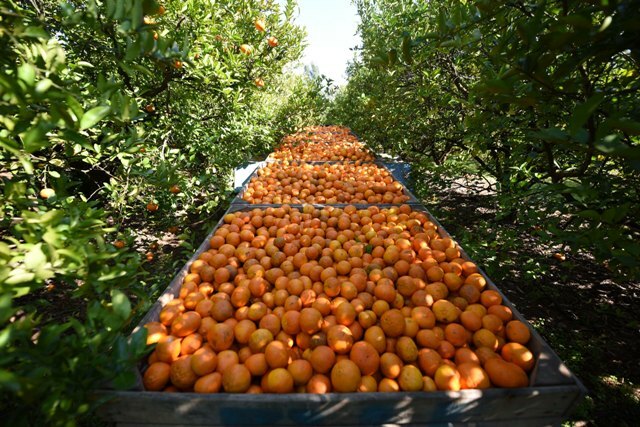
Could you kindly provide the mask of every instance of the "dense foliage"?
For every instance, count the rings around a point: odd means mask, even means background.
[[[640,241],[640,194],[640,125],[638,23],[640,8],[637,1],[577,2],[542,0],[531,2],[409,2],[394,0],[357,0],[362,44],[360,55],[350,67],[348,86],[338,93],[330,120],[348,125],[373,145],[425,165],[437,173],[444,171],[481,172],[500,195],[500,215],[533,226],[543,240],[590,252],[616,272],[637,277],[639,273]]]
[[[145,348],[142,334],[126,339],[133,318],[144,308],[149,296],[131,227],[144,227],[157,231],[184,224],[185,218],[203,218],[210,214],[229,190],[231,168],[255,154],[266,152],[284,134],[321,119],[316,98],[317,79],[309,76],[284,76],[285,66],[301,56],[305,31],[293,24],[296,3],[255,0],[209,2],[202,0],[172,1],[161,4],[153,0],[28,1],[8,0],[0,4],[0,276],[0,409],[5,423],[67,424],[92,411],[86,392],[108,380],[121,387],[132,385],[131,365]],[[295,102],[296,120],[288,120],[291,102]]]

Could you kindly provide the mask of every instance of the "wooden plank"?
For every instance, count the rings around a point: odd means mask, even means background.
[[[115,399],[100,409],[99,415],[105,419],[121,423],[167,425],[187,424],[192,425],[278,425],[283,426],[303,424],[324,425],[349,425],[451,423],[504,423],[529,419],[542,420],[558,423],[566,414],[568,408],[572,407],[579,392],[576,387],[554,386],[541,388],[513,389],[464,390],[459,392],[406,393],[359,393],[314,395],[306,394],[278,395],[217,394],[205,395],[186,393],[118,392],[110,394]]]

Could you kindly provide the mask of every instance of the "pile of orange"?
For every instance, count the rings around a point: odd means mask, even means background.
[[[373,161],[374,157],[362,142],[357,139],[347,128],[334,126],[316,127],[306,128],[300,132],[284,137],[281,144],[270,157],[279,160],[334,161],[341,161],[348,160]]]
[[[401,184],[395,180],[389,171],[373,163],[350,162],[313,164],[283,161],[269,164],[263,168],[259,169],[256,176],[252,178],[242,196],[244,200],[254,204],[289,204],[312,203],[325,204],[348,203],[357,204],[370,203],[401,204],[409,200]]]
[[[367,209],[304,206],[298,209],[286,205],[227,214],[210,241],[210,247],[193,262],[177,297],[163,307],[158,321],[147,324],[149,345],[154,345],[143,379],[147,391],[191,391],[202,393],[382,392],[481,389],[489,387],[527,387],[535,360],[527,345],[531,335],[527,326],[514,318],[498,292],[489,289],[475,264],[464,260],[456,243],[440,234],[427,215],[406,205],[384,209],[374,206]]]

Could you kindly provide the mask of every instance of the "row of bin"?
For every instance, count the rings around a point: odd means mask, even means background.
[[[528,345],[537,360],[531,375],[529,387],[516,389],[489,388],[485,390],[385,393],[330,393],[321,395],[305,394],[261,394],[257,395],[220,393],[204,395],[192,393],[161,393],[144,391],[140,380],[136,389],[126,391],[102,390],[97,393],[97,398],[107,400],[100,410],[101,418],[121,426],[178,425],[202,426],[207,425],[369,425],[392,424],[415,425],[517,425],[521,426],[556,425],[568,417],[586,392],[585,388],[484,272],[480,269],[488,288],[500,292],[504,304],[512,310],[515,318],[530,326],[531,340]],[[177,295],[192,262],[208,249],[211,236],[222,222],[222,217],[190,259],[172,280],[164,292],[140,322],[138,328],[151,321],[157,321],[162,307]],[[262,162],[244,164],[236,170],[235,187],[238,193],[225,214],[279,205],[252,205],[242,199],[242,193],[259,168],[274,160],[268,159]],[[438,227],[441,235],[450,237],[446,231],[409,190],[410,164],[394,161],[390,162],[377,159],[376,163],[390,171],[396,180],[400,182],[410,199],[407,203],[415,211],[423,211]],[[471,260],[461,247],[461,258]],[[343,207],[345,204],[315,205]],[[362,204],[356,208],[365,208],[372,205]],[[291,207],[303,207],[291,203]]]

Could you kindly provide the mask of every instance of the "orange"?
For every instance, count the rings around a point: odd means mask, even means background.
[[[364,334],[364,340],[373,346],[377,350],[380,355],[385,352],[387,345],[386,341],[386,337],[383,330],[378,326],[372,326],[366,330]]]
[[[528,327],[522,322],[517,320],[512,320],[507,323],[506,328],[506,335],[509,340],[515,342],[519,343],[524,345],[530,340],[531,334]]]
[[[501,355],[507,362],[511,362],[517,365],[521,368],[526,371],[530,371],[533,367],[535,363],[534,357],[531,351],[527,348],[521,344],[516,342],[512,342],[504,345],[501,350]]]
[[[451,323],[446,326],[444,330],[446,340],[456,347],[460,347],[466,344],[469,338],[469,334],[467,330],[462,325],[455,323]]]
[[[197,333],[193,333],[183,338],[181,342],[181,350],[180,354],[182,355],[193,354],[201,347],[203,343],[203,339],[201,335]]]
[[[361,372],[361,374],[365,376],[372,375],[378,371],[380,363],[380,357],[378,351],[371,344],[366,341],[359,341],[354,344],[349,355],[350,359],[357,365]]]
[[[264,352],[264,351],[268,344],[274,340],[274,336],[269,330],[260,328],[262,329],[258,329],[251,334],[248,344],[252,352],[255,353]]]
[[[473,334],[473,341],[474,345],[478,348],[482,347],[486,347],[494,351],[497,350],[499,345],[497,337],[492,332],[484,328],[477,331]]]
[[[248,319],[243,319],[236,324],[233,330],[234,332],[235,339],[238,343],[243,344],[247,344],[249,341],[252,334],[257,330],[256,326],[254,322]]]
[[[181,339],[175,337],[171,335],[163,337],[159,340],[155,350],[157,355],[158,360],[164,362],[169,363],[173,362],[178,359],[181,349]]]
[[[298,321],[301,330],[306,333],[311,335],[320,330],[322,325],[322,314],[315,308],[310,307],[302,309]]]
[[[401,369],[403,365],[402,361],[397,355],[393,353],[387,352],[382,355],[380,359],[380,368],[383,375],[388,378],[397,378],[400,374]]]
[[[144,325],[147,330],[147,345],[153,344],[158,342],[161,338],[167,335],[167,329],[162,323],[158,322],[150,322]]]
[[[267,376],[267,383],[268,391],[274,393],[291,393],[294,388],[294,380],[292,375],[287,369],[281,368],[277,368],[269,372]]]
[[[264,353],[257,353],[253,354],[246,359],[244,363],[249,370],[252,376],[261,376],[265,374],[268,370],[268,364]]]
[[[150,365],[145,372],[143,378],[143,385],[147,391],[159,391],[163,389],[167,384],[169,382],[171,367],[168,363],[161,362],[157,362]]]
[[[447,364],[444,364],[437,368],[434,376],[434,380],[436,385],[439,390],[446,390],[457,391],[461,389],[460,379],[460,375],[457,369]]]
[[[411,312],[411,316],[416,322],[421,329],[429,329],[434,327],[436,322],[435,316],[431,310],[427,307],[422,306],[418,307],[414,307]]]
[[[469,331],[474,332],[482,328],[483,326],[482,318],[475,312],[470,310],[466,310],[461,313],[459,318],[462,325]]]
[[[306,392],[316,394],[322,394],[331,392],[331,380],[327,376],[320,374],[314,374],[310,379],[306,386]]]
[[[487,310],[488,313],[497,316],[502,319],[502,321],[506,323],[512,320],[513,314],[510,308],[503,305],[491,305]]]
[[[353,344],[353,335],[350,329],[343,325],[334,325],[329,328],[327,332],[327,342],[329,346],[334,351],[338,354],[344,354],[349,353]]]
[[[194,391],[197,393],[216,393],[220,391],[222,384],[222,375],[216,371],[212,373],[208,374],[201,377],[195,382],[194,387]]]
[[[418,332],[416,336],[416,340],[418,344],[422,347],[424,347],[432,349],[436,349],[439,345],[442,340],[442,338],[437,335],[433,330],[429,329],[423,329]]]
[[[481,363],[479,358],[474,351],[467,347],[463,347],[456,349],[455,358],[455,362],[457,366],[462,363],[469,362],[479,364]]]
[[[483,328],[487,329],[495,333],[499,333],[503,328],[503,324],[501,318],[496,315],[488,314],[482,317],[482,322]]]
[[[423,376],[423,386],[422,390],[428,392],[437,390],[437,387],[434,381],[431,377],[427,376]]]
[[[279,341],[272,341],[266,346],[265,351],[265,357],[269,367],[274,368],[284,368],[288,366],[290,354],[288,348],[283,342]]]
[[[499,387],[510,388],[527,387],[529,383],[528,378],[524,370],[517,365],[506,361],[498,357],[488,359],[485,363],[484,367],[489,376],[492,384]]]
[[[417,346],[415,342],[411,337],[403,336],[398,338],[395,348],[396,352],[401,359],[405,362],[415,362],[418,358],[418,350]]]
[[[406,391],[421,391],[423,388],[423,379],[422,374],[419,369],[415,366],[411,365],[406,365],[402,367],[400,374],[398,378],[398,383],[401,390]]]
[[[479,364],[471,362],[465,362],[455,366],[460,376],[460,383],[461,389],[483,389],[488,388],[492,385],[486,372]]]
[[[454,322],[458,319],[460,314],[460,310],[455,305],[450,302],[446,300],[438,300],[432,305],[432,310],[436,318],[439,322],[446,323],[450,323]]]
[[[500,294],[496,291],[492,290],[486,290],[481,293],[480,301],[485,307],[489,307],[493,305],[500,305],[502,302],[502,298]]]
[[[392,309],[383,313],[380,319],[380,325],[386,336],[393,337],[397,337],[401,336],[404,332],[405,326],[405,322],[404,317],[401,311],[397,309]]]
[[[225,350],[217,353],[218,361],[216,371],[222,373],[223,373],[229,368],[239,363],[239,354],[232,350]]]
[[[191,354],[186,356],[182,356],[171,364],[170,373],[171,383],[178,388],[183,390],[191,388],[195,383],[198,377],[191,367]]]
[[[294,384],[298,386],[306,385],[312,376],[313,374],[313,369],[310,363],[306,360],[298,359],[291,362],[287,367],[287,369],[291,375],[294,381]]]
[[[222,385],[225,391],[231,393],[242,393],[248,390],[251,384],[251,374],[245,365],[237,364],[225,370],[222,374]]]
[[[234,340],[234,335],[232,327],[224,323],[216,323],[208,332],[207,337],[208,343],[212,346],[213,350],[217,352],[225,350],[231,347]]]
[[[362,376],[361,379],[360,383],[357,390],[359,392],[376,392],[378,387],[376,379],[372,376]]]
[[[442,358],[438,352],[432,349],[421,349],[418,354],[418,364],[421,370],[428,376],[433,377],[435,373],[438,368],[443,362]]]
[[[324,345],[320,345],[314,349],[311,353],[310,360],[309,360],[312,366],[315,371],[323,374],[329,372],[333,366],[335,362],[336,357],[334,351],[329,347]]]
[[[359,367],[352,361],[348,359],[344,359],[337,362],[331,370],[331,382],[334,390],[338,392],[353,392],[357,391],[362,376]]]
[[[199,376],[204,376],[216,370],[218,359],[216,354],[210,347],[206,346],[197,350],[193,355],[191,359],[191,367],[194,372]]]
[[[400,391],[400,387],[398,383],[398,382],[393,379],[389,378],[384,378],[379,382],[378,387],[378,391],[381,392],[396,392]]]

